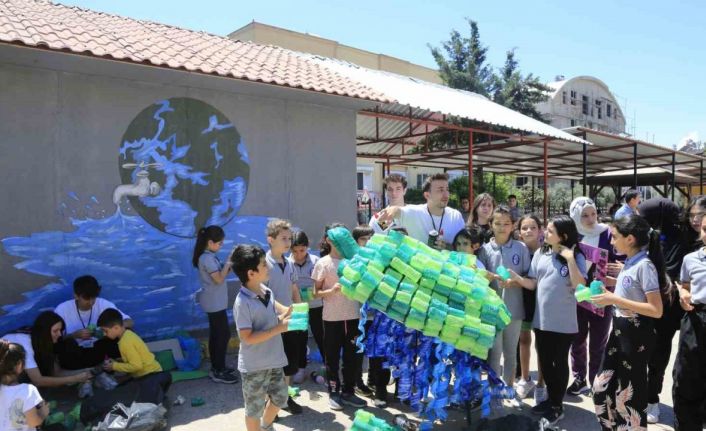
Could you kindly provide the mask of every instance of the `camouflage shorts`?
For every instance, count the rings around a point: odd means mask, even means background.
[[[274,405],[282,408],[287,406],[288,394],[288,387],[285,382],[284,373],[282,368],[270,369],[245,373],[241,373],[242,381],[242,388],[244,400],[246,416],[253,418],[262,418],[268,395]]]

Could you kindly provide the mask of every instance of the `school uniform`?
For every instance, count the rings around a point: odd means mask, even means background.
[[[291,263],[286,258],[282,257],[282,262],[275,260],[270,251],[267,251],[265,260],[269,270],[270,279],[266,284],[271,291],[274,299],[284,307],[289,307],[293,304],[292,286],[297,280],[295,271]],[[300,350],[307,347],[301,345],[303,331],[289,331],[281,334],[284,349],[288,364],[284,368],[285,376],[292,376],[298,371],[300,359]]]
[[[511,314],[512,320],[495,338],[495,343],[489,354],[489,364],[496,372],[500,373],[500,357],[504,356],[504,363],[502,375],[506,383],[513,378],[516,366],[516,353],[522,322],[524,318],[523,288],[515,287],[503,289],[496,280],[491,282],[491,287],[500,295]],[[482,246],[478,254],[478,258],[485,266],[488,271],[495,273],[499,266],[503,266],[522,276],[528,273],[532,259],[526,245],[520,241],[511,239],[503,245],[498,245],[494,238]]]
[[[605,350],[602,365],[593,382],[593,400],[601,427],[606,430],[612,430],[624,428],[636,429],[647,426],[647,416],[645,411],[648,403],[647,390],[647,364],[655,342],[655,319],[614,306],[613,311],[613,328]],[[625,265],[617,278],[615,292],[617,296],[638,302],[648,303],[646,294],[660,291],[658,274],[646,251],[643,250],[625,261]]]
[[[287,406],[288,394],[287,385],[284,378],[283,368],[288,364],[281,337],[275,336],[259,344],[249,344],[244,341],[240,343],[238,359],[238,370],[241,374],[242,380],[242,387],[246,416],[253,418],[258,418],[262,417],[268,397],[277,407],[283,408]],[[238,332],[249,328],[254,333],[269,330],[277,326],[279,322],[275,307],[275,300],[270,289],[262,285],[264,296],[260,297],[246,287],[242,287],[236,298],[233,308],[233,314]]]
[[[199,258],[198,263],[199,279],[201,287],[196,293],[196,298],[204,312],[207,314],[209,323],[209,340],[208,344],[209,354],[213,369],[217,371],[224,371],[226,367],[226,360],[227,348],[231,335],[227,317],[228,297],[227,284],[225,280],[221,283],[216,283],[213,279],[212,274],[222,271],[223,265],[214,252],[207,250]]]
[[[681,431],[701,430],[702,426],[702,418],[699,413],[706,400],[706,255],[703,248],[684,257],[681,272],[681,282],[690,282],[690,289],[692,297],[691,302],[694,307],[692,311],[686,312],[681,321],[679,344],[673,372],[673,393],[675,420],[675,429]]]
[[[533,326],[535,334],[535,344],[540,364],[547,387],[548,398],[552,407],[558,408],[562,406],[563,397],[568,385],[569,374],[568,357],[569,349],[575,335],[578,331],[576,311],[575,287],[571,281],[568,265],[559,260],[557,254],[539,248],[534,255],[527,277],[537,279],[535,312],[533,318]],[[575,258],[578,269],[582,276],[586,278],[586,259],[580,252]]]
[[[313,292],[315,281],[311,278],[314,266],[319,259],[317,255],[308,254],[306,259],[302,265],[295,262],[292,256],[288,256],[288,260],[294,270],[297,284],[300,290],[309,289]],[[321,355],[323,361],[325,356],[323,345],[323,323],[322,319],[323,303],[322,298],[315,298],[309,302],[309,325],[315,341]],[[308,331],[300,331],[302,339],[300,343],[302,347],[299,353],[299,368],[306,368],[307,362],[307,356],[306,347],[308,343]]]

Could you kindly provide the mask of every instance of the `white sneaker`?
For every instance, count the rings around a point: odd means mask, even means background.
[[[301,384],[304,380],[306,376],[306,369],[300,368],[292,377],[292,382],[296,384]]]
[[[659,403],[648,403],[647,409],[646,410],[647,418],[647,422],[653,424],[658,422],[660,416]]]
[[[525,399],[535,387],[536,385],[533,380],[528,380],[520,379],[515,385],[515,391],[519,399]]]
[[[547,400],[548,399],[548,395],[546,386],[542,387],[536,386],[535,385],[534,394],[535,405],[537,405],[543,401]]]

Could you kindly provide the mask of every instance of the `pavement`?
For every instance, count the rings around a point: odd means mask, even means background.
[[[179,394],[186,398],[186,404],[172,407],[169,413],[169,427],[172,431],[233,430],[245,430],[242,390],[240,384],[228,385],[213,383],[208,378],[174,383],[169,392],[169,396],[173,401]],[[326,388],[308,380],[300,385],[301,393],[297,400],[303,406],[304,412],[299,415],[290,415],[284,411],[280,413],[279,420],[274,427],[276,431],[299,430],[343,431],[349,429],[352,423],[356,408],[347,407],[342,411],[333,411],[329,409]],[[557,424],[562,430],[599,430],[591,399],[585,396],[578,397],[568,396],[564,399],[565,411],[565,418]],[[660,396],[660,423],[648,425],[650,430],[673,430],[672,398],[671,394],[673,361],[676,354],[678,338],[678,333],[673,340],[673,347],[669,365],[665,374],[664,388]],[[391,422],[394,415],[403,413],[414,420],[415,414],[407,407],[400,404],[389,404],[386,409],[374,408],[370,399],[366,410]],[[449,419],[444,423],[435,425],[433,430],[454,430],[467,429],[463,411],[449,409]],[[530,415],[529,410],[534,404],[532,397],[525,400],[521,410],[505,407],[503,412],[494,412],[493,417],[514,413]],[[194,397],[201,397],[207,402],[201,407],[192,407],[189,400]],[[475,429],[481,420],[476,414],[472,416],[471,429]],[[318,370],[320,363],[309,364],[309,371]],[[533,355],[531,366],[536,371],[536,355]],[[236,364],[236,357],[231,355],[228,362]],[[205,362],[203,367],[207,368],[209,364]]]

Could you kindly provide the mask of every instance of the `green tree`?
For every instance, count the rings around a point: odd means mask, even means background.
[[[507,51],[505,65],[500,70],[499,74],[495,76],[496,82],[494,87],[493,100],[497,103],[536,119],[540,121],[547,121],[536,108],[536,104],[547,100],[550,88],[542,83],[539,78],[530,73],[524,78],[519,70],[518,62],[515,58],[515,49]]]
[[[428,45],[439,68],[439,73],[444,83],[452,88],[461,89],[488,96],[492,90],[495,80],[492,68],[486,62],[487,48],[480,43],[480,33],[476,22],[467,18],[466,19],[470,27],[470,37],[463,37],[456,29],[452,30],[448,41],[442,42],[443,51],[439,48]]]

